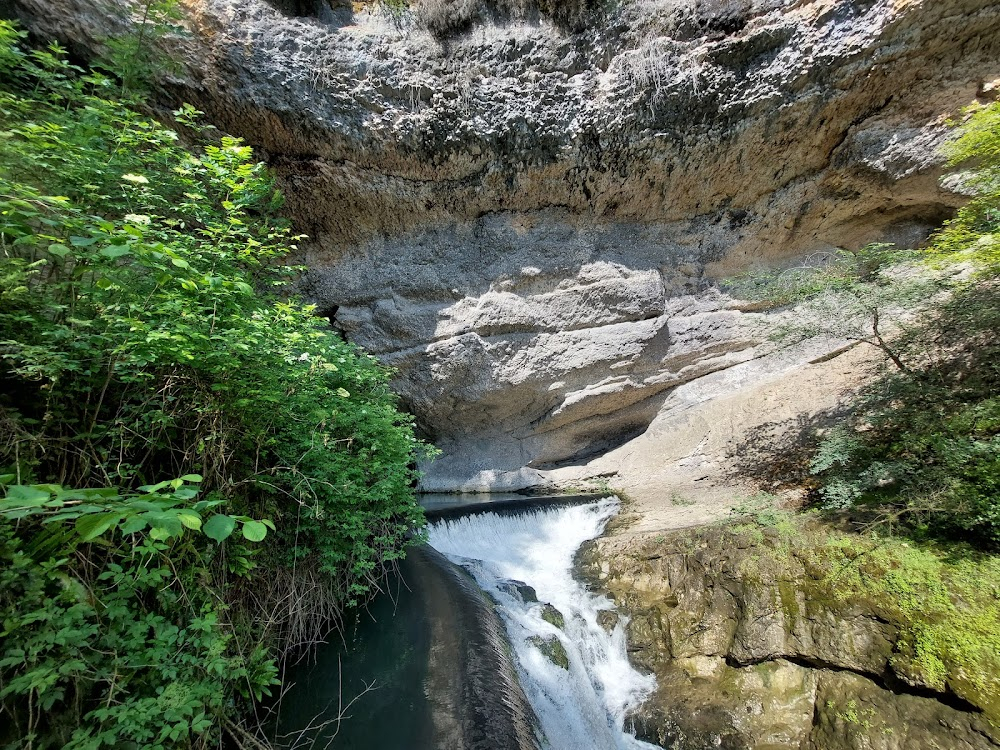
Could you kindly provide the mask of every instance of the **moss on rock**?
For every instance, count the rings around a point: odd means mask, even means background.
[[[557,666],[567,670],[569,669],[569,658],[565,648],[557,636],[544,636],[536,635],[528,638],[527,642],[533,645],[550,661]]]
[[[551,604],[546,603],[543,605],[541,615],[542,619],[561,630],[565,628],[565,618],[561,612]]]
[[[995,748],[1000,744],[1000,557],[970,555],[968,550],[918,545],[911,541],[846,533],[807,517],[787,514],[763,522],[753,519],[646,537],[601,540],[579,560],[584,575],[611,594],[630,617],[628,632],[633,661],[657,674],[660,691],[636,716],[648,737],[682,750],[706,739],[732,747],[823,747],[829,750],[851,747],[930,747]],[[850,700],[872,703],[885,720],[850,721]],[[935,716],[933,721],[917,720],[919,715]]]

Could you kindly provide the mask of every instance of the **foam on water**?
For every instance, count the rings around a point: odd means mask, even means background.
[[[429,527],[429,544],[473,574],[478,584],[501,604],[501,614],[517,658],[522,685],[539,718],[548,745],[554,750],[622,750],[654,747],[637,739],[625,730],[624,721],[628,710],[637,706],[656,687],[652,677],[639,674],[627,661],[623,616],[610,634],[597,624],[598,611],[613,609],[612,601],[591,592],[572,576],[573,557],[582,543],[598,536],[619,507],[615,497],[590,503],[510,514],[487,513],[436,522]],[[565,617],[564,631],[542,619],[543,604],[523,601],[510,582],[522,582],[534,588],[540,602],[554,605]],[[533,636],[558,637],[569,657],[569,670],[556,666],[529,639]]]

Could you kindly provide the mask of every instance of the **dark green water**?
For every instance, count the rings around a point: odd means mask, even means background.
[[[349,641],[321,646],[313,663],[298,666],[288,674],[294,684],[281,701],[277,744],[285,748],[348,750],[524,750],[538,749],[537,720],[520,686],[503,626],[492,604],[468,574],[428,546],[411,548],[389,593],[382,596],[348,628]]]
[[[296,687],[287,693],[280,706],[280,732],[293,734],[284,738],[285,747],[324,748],[343,750],[358,750],[433,747],[433,725],[430,708],[423,689],[427,671],[427,652],[430,646],[431,629],[425,609],[417,599],[414,588],[406,582],[414,573],[412,563],[403,565],[399,576],[389,583],[389,593],[379,596],[366,611],[359,613],[348,631],[346,642],[335,642],[319,648],[315,659],[290,669],[290,676]],[[317,725],[338,715],[343,710],[345,719],[320,729]]]

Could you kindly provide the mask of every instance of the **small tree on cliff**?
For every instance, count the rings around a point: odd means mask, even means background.
[[[729,290],[737,296],[747,298],[773,308],[790,306],[789,310],[776,314],[771,337],[786,345],[818,336],[867,344],[879,350],[899,372],[908,372],[909,368],[895,339],[905,329],[905,321],[927,306],[942,289],[943,278],[930,275],[919,266],[915,252],[901,250],[890,244],[875,243],[856,250],[840,249],[830,255],[812,259],[796,267],[780,270],[753,271],[730,281]]]
[[[1000,357],[1000,203],[1000,104],[970,109],[955,138],[944,149],[952,165],[966,168],[957,178],[973,197],[934,237],[927,252],[901,254],[885,246],[870,246],[857,253],[840,253],[827,265],[741,278],[733,286],[749,296],[776,304],[798,302],[793,323],[780,326],[779,335],[800,337],[821,333],[865,342],[879,348],[895,366],[863,390],[855,400],[853,413],[821,439],[809,469],[819,485],[816,498],[824,507],[845,511],[865,523],[891,524],[914,534],[954,538],[992,549],[1000,548]],[[941,269],[956,271],[947,279]]]

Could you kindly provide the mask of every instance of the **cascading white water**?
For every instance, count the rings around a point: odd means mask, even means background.
[[[538,717],[551,750],[629,750],[654,747],[627,733],[623,725],[626,712],[640,703],[656,687],[653,677],[639,674],[627,661],[623,617],[610,634],[598,624],[598,611],[614,609],[610,600],[590,592],[572,576],[573,557],[582,543],[598,536],[619,507],[615,497],[591,503],[532,510],[514,514],[485,513],[431,523],[428,543],[473,574],[478,584],[500,603],[502,618],[515,652],[523,687]],[[530,637],[559,638],[569,658],[568,672],[544,655]],[[542,618],[543,603],[549,603],[563,614],[566,626],[562,630]],[[525,583],[534,589],[540,602],[524,601],[511,582]]]

